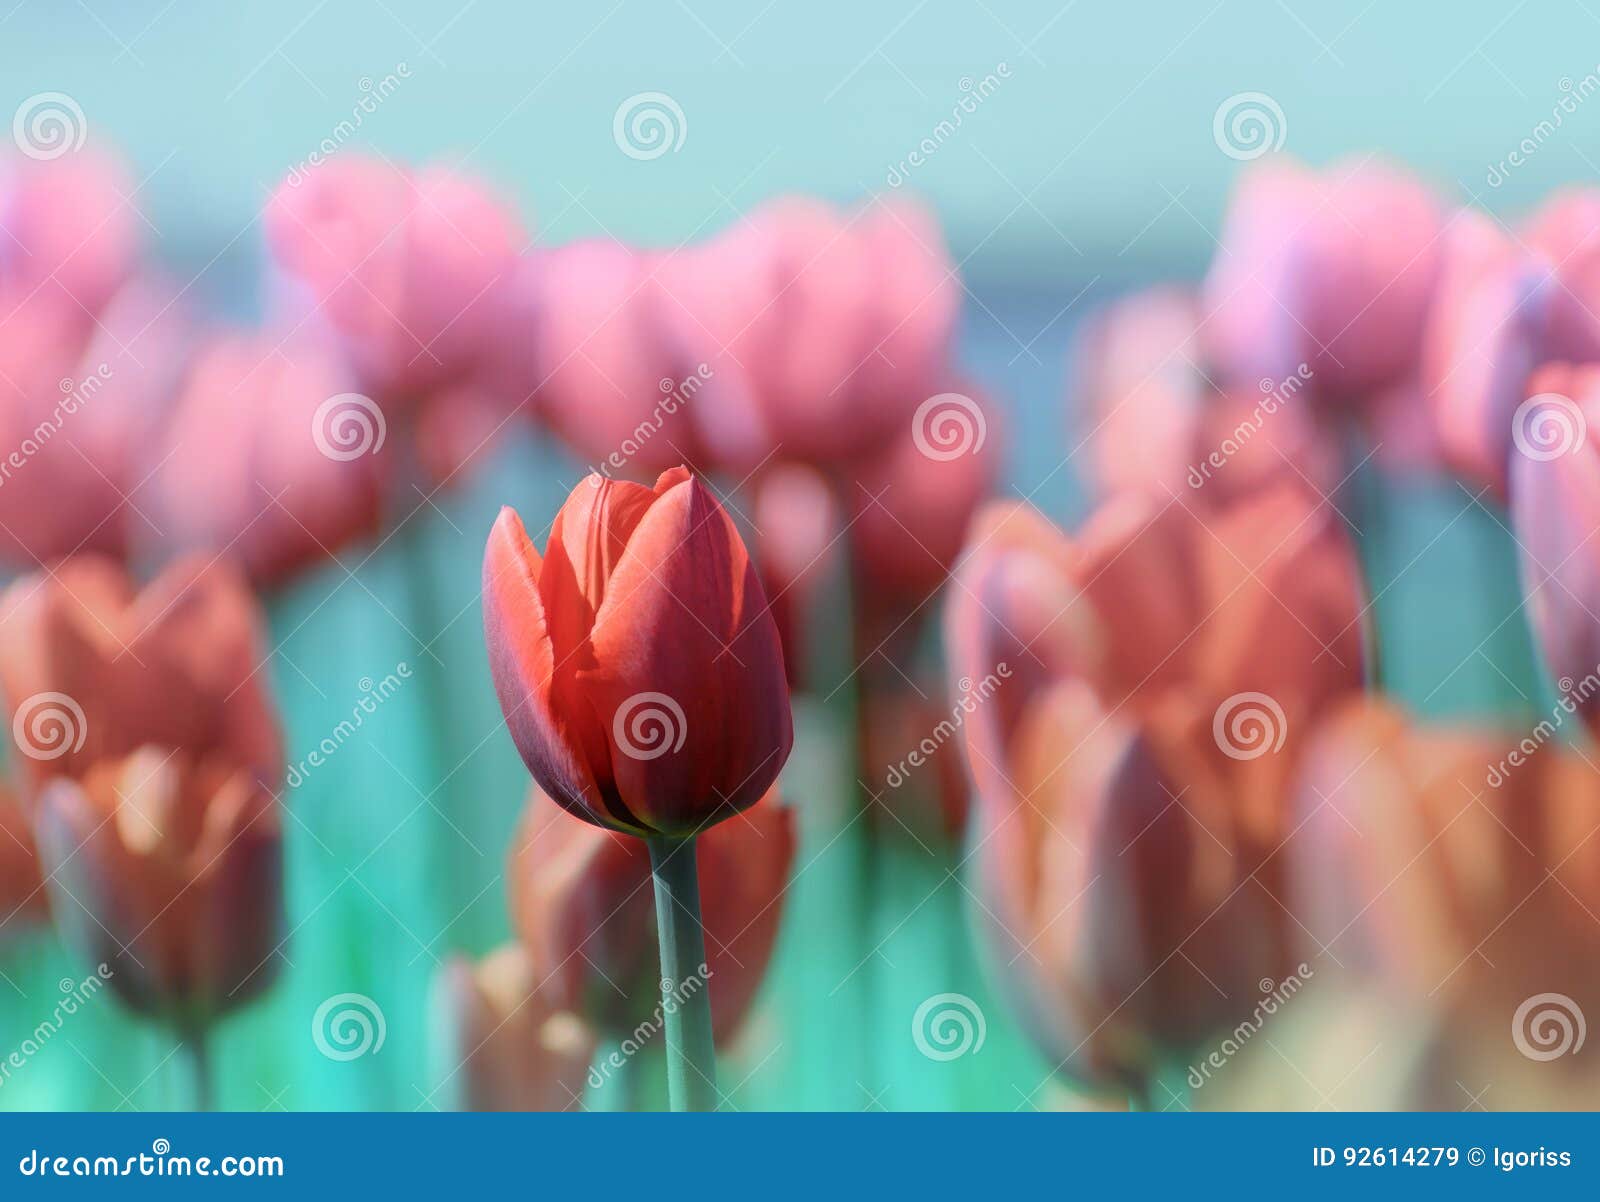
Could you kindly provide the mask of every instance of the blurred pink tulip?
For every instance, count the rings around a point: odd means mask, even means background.
[[[199,353],[186,379],[165,439],[154,482],[161,541],[178,551],[199,550],[236,560],[256,583],[270,586],[329,559],[377,529],[389,457],[384,452],[388,434],[387,416],[374,400],[351,391],[352,379],[336,357],[306,339],[293,340],[270,334],[219,337]]]
[[[703,394],[723,387],[684,329],[688,318],[654,278],[659,260],[606,238],[571,244],[538,257],[543,301],[537,325],[538,359],[547,372],[538,392],[541,415],[578,455],[606,474],[650,477],[677,463],[706,466],[698,438],[695,410],[715,402]]]
[[[1437,201],[1421,182],[1400,169],[1376,162],[1339,163],[1317,172],[1286,159],[1271,159],[1244,173],[1225,222],[1219,251],[1205,284],[1206,338],[1222,383],[1254,386],[1259,379],[1281,380],[1308,366],[1319,396],[1358,401],[1370,390],[1396,383],[1415,368],[1417,349],[1436,288],[1443,217]]]
[[[998,959],[1028,1024],[1069,1075],[1141,1091],[1166,1058],[1212,1029],[1229,1028],[1262,977],[1284,973],[1289,946],[1280,908],[1269,896],[1277,883],[1273,852],[1287,830],[1287,788],[1302,742],[1319,713],[1362,682],[1361,591],[1355,556],[1337,516],[1305,486],[1276,482],[1240,497],[1200,493],[1191,508],[1125,494],[1098,513],[1071,542],[1025,506],[998,504],[980,514],[947,612],[946,647],[964,713],[962,735],[976,789],[976,848]]]
[[[501,333],[499,308],[516,276],[526,235],[513,213],[501,200],[474,181],[450,169],[436,166],[413,171],[373,158],[344,153],[305,176],[281,184],[265,213],[268,242],[276,263],[300,286],[344,341],[364,387],[388,402],[412,403],[431,391],[470,379],[494,353],[493,339]]]
[[[802,464],[780,463],[762,472],[754,485],[752,547],[771,612],[778,630],[791,687],[799,687],[808,679],[810,635],[814,634],[829,577],[839,571],[845,550],[839,507],[827,479],[818,470]]]
[[[7,338],[9,322],[22,310],[45,306],[58,310],[83,333],[131,273],[137,246],[132,182],[119,161],[89,149],[48,160],[14,158],[0,163],[0,339]]]
[[[1597,736],[1600,730],[1600,624],[1594,616],[1600,582],[1600,547],[1593,536],[1600,525],[1600,366],[1573,367],[1559,363],[1539,370],[1526,385],[1531,397],[1515,416],[1516,446],[1511,456],[1511,524],[1520,548],[1523,584],[1530,623],[1546,666],[1563,699],[1571,699]]]
[[[708,244],[666,256],[658,271],[667,293],[694,318],[691,331],[716,378],[735,396],[742,390],[751,407],[749,420],[729,426],[709,422],[702,431],[722,463],[733,471],[750,470],[771,453],[827,465],[868,452],[908,426],[917,405],[944,388],[961,287],[934,220],[923,208],[903,200],[881,201],[849,216],[812,200],[784,199],[759,208]]]
[[[574,1013],[553,1007],[546,992],[541,990],[530,958],[519,945],[501,947],[475,963],[459,956],[446,962],[436,989],[437,1004],[443,1009],[447,1030],[449,1060],[443,1085],[460,1097],[460,1108],[471,1111],[559,1111],[580,1109],[589,1068],[597,1043],[596,1035]]]

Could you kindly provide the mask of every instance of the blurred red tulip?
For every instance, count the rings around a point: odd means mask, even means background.
[[[55,777],[81,778],[95,765],[121,760],[148,744],[187,754],[198,763],[221,762],[269,783],[282,779],[281,740],[260,672],[265,639],[259,606],[238,574],[225,564],[192,557],[175,563],[140,592],[122,568],[99,557],[81,556],[14,583],[0,599],[0,678],[11,715],[17,769],[33,794]]]
[[[1404,171],[1377,162],[1341,163],[1317,172],[1286,159],[1272,159],[1247,170],[1231,203],[1218,254],[1205,283],[1206,337],[1222,383],[1253,387],[1260,378],[1278,381],[1309,367],[1319,396],[1357,401],[1370,390],[1396,383],[1412,370],[1438,276],[1443,215],[1436,200],[1422,183]]]
[[[277,798],[250,769],[168,747],[146,746],[124,758],[96,762],[80,779],[56,778],[39,794],[35,822],[42,865],[48,874],[57,922],[88,959],[108,966],[112,986],[133,1009],[169,1020],[182,1031],[195,1032],[261,992],[275,976],[282,929],[282,850]]]
[[[792,746],[792,729],[781,647],[758,579],[735,527],[709,490],[681,467],[662,474],[654,489],[592,475],[576,487],[553,523],[543,559],[514,511],[504,508],[490,535],[483,565],[485,634],[497,693],[514,741],[534,778],[558,803],[589,822],[637,835],[688,836],[755,803],[774,781]]]
[[[388,421],[376,401],[351,391],[354,383],[333,356],[306,341],[268,335],[219,338],[200,353],[183,386],[154,481],[162,540],[179,550],[202,550],[236,560],[256,583],[269,587],[323,562],[377,529],[390,456],[383,455]]]
[[[1285,848],[1295,891],[1282,898],[1300,923],[1308,957],[1351,989],[1383,998],[1393,1014],[1415,1016],[1429,1024],[1428,1057],[1398,1106],[1455,1109],[1465,1104],[1457,1082],[1495,1083],[1488,1103],[1496,1108],[1592,1106],[1595,1074],[1572,1043],[1585,1006],[1600,993],[1600,840],[1600,778],[1583,755],[1519,731],[1421,727],[1387,704],[1351,705],[1323,727],[1308,752],[1296,802],[1295,829]],[[1569,1025],[1561,1047],[1560,1013]]]
[[[642,841],[574,821],[549,805],[536,787],[514,842],[508,868],[514,924],[531,958],[535,978],[552,993],[556,1005],[576,1011],[611,1036],[620,1037],[647,1023],[662,997],[649,854]],[[792,812],[771,796],[734,820],[711,828],[696,844],[713,1026],[718,1043],[733,1037],[748,1012],[763,979],[775,945],[796,842]]]
[[[342,153],[303,177],[290,177],[273,196],[266,213],[267,240],[277,263],[301,286],[346,342],[365,389],[395,403],[413,402],[435,389],[457,384],[480,370],[501,330],[499,308],[517,275],[525,233],[506,204],[471,179],[441,166],[413,172],[370,157]]]
[[[666,256],[657,270],[667,292],[694,318],[691,334],[702,339],[710,368],[722,387],[749,395],[749,420],[702,423],[720,461],[735,471],[751,470],[771,453],[827,465],[870,451],[906,427],[919,403],[944,389],[961,285],[930,213],[905,200],[880,201],[848,217],[818,202],[789,198],[759,208],[707,245]]]
[[[444,1085],[458,1094],[462,1110],[540,1112],[581,1108],[587,1073],[597,1044],[594,1035],[575,1014],[551,1006],[547,992],[539,990],[535,970],[525,950],[514,944],[497,949],[476,963],[458,956],[446,962],[437,989],[448,1027],[450,1061]]]
[[[83,149],[49,160],[12,158],[0,163],[0,340],[8,337],[10,321],[28,309],[49,308],[65,315],[84,335],[130,273],[137,248],[133,183],[120,163],[90,149]]]
[[[1538,371],[1526,385],[1530,396],[1514,418],[1515,449],[1511,457],[1511,525],[1520,549],[1524,592],[1534,637],[1562,698],[1576,706],[1593,731],[1600,733],[1600,625],[1593,616],[1600,579],[1600,549],[1593,536],[1600,523],[1600,367],[1555,364]]]
[[[1272,852],[1287,830],[1287,783],[1309,726],[1333,699],[1361,686],[1361,596],[1355,558],[1336,516],[1305,487],[1276,483],[1240,498],[1199,496],[1199,505],[1161,507],[1128,494],[1099,513],[1073,543],[1024,506],[997,505],[980,516],[950,599],[946,641],[965,716],[961,730],[977,791],[976,854],[996,946],[1028,1024],[1071,1076],[1143,1090],[1162,1061],[1211,1029],[1226,1029],[1264,976],[1285,972],[1289,943],[1277,903]]]

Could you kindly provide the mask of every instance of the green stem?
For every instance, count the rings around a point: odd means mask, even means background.
[[[646,839],[651,861],[660,944],[662,1005],[665,1024],[669,1096],[672,1111],[716,1110],[715,1060],[697,872],[694,836],[681,839],[658,836]]]
[[[210,1112],[214,1110],[214,1086],[208,1037],[203,1027],[185,1031],[180,1035],[181,1055],[186,1062],[191,1081],[191,1100],[194,1112]]]

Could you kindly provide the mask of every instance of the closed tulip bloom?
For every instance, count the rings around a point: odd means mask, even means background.
[[[169,748],[146,746],[126,757],[98,762],[79,779],[56,778],[39,795],[35,820],[41,858],[51,884],[55,914],[69,938],[89,960],[108,965],[112,987],[135,1010],[172,1021],[181,1031],[199,1030],[262,991],[275,976],[282,929],[282,845],[276,797],[252,771]]]
[[[999,967],[1030,1027],[1068,1075],[1143,1092],[1158,1069],[1209,1031],[1230,1028],[1261,977],[1282,973],[1290,945],[1280,909],[1269,895],[1279,885],[1272,851],[1288,829],[1288,780],[1310,726],[1331,702],[1361,685],[1360,592],[1354,554],[1336,518],[1305,488],[1276,483],[1239,498],[1200,494],[1199,505],[1157,507],[1131,494],[1109,504],[1070,542],[1026,506],[995,505],[979,516],[947,613],[946,645],[965,711],[961,734],[976,788],[974,838]]]
[[[258,337],[230,336],[213,341],[201,351],[185,380],[152,484],[161,542],[180,551],[202,551],[236,560],[255,583],[269,587],[325,562],[377,529],[391,454],[386,454],[387,422],[380,406],[353,391],[354,382],[336,356],[306,339],[289,340],[270,334]]]
[[[536,788],[514,842],[508,869],[514,922],[538,979],[549,989],[556,1005],[579,1013],[612,1037],[623,1037],[648,1021],[659,1002],[657,940],[648,853],[641,841],[572,820],[548,804]],[[763,980],[775,946],[796,844],[794,814],[773,797],[708,831],[698,843],[698,864],[708,975],[702,986],[709,991],[714,1034],[720,1044],[735,1036]]]
[[[735,527],[709,490],[681,467],[662,474],[653,488],[592,475],[578,485],[554,520],[544,557],[535,548],[515,511],[503,509],[488,539],[483,568],[485,633],[498,697],[515,743],[535,780],[556,802],[588,822],[637,835],[687,837],[754,804],[773,783],[791,748],[792,728],[781,646],[759,581]]]
[[[409,401],[475,373],[500,333],[498,308],[517,271],[526,234],[503,201],[474,181],[442,166],[410,171],[361,155],[341,155],[300,180],[287,180],[270,200],[265,216],[268,244],[275,261],[341,335],[366,387],[390,400]]]
[[[1553,365],[1535,374],[1528,384],[1529,399],[1517,420],[1518,443],[1511,462],[1511,522],[1520,550],[1522,580],[1532,630],[1548,671],[1564,696],[1571,694],[1592,731],[1600,731],[1600,690],[1587,683],[1600,668],[1600,626],[1593,617],[1595,589],[1600,586],[1600,553],[1593,536],[1600,519],[1600,367]]]
[[[737,409],[702,431],[722,463],[735,470],[751,470],[771,452],[826,465],[869,452],[902,430],[922,401],[939,391],[949,372],[950,348],[959,307],[959,283],[935,222],[923,208],[905,201],[878,202],[856,214],[844,214],[812,200],[784,199],[762,207],[706,245],[668,256],[658,269],[665,289],[694,319],[690,333],[701,338],[715,376],[729,391],[749,396],[748,420],[735,420]]]
[[[543,1112],[580,1109],[596,1041],[593,1031],[573,1012],[552,1007],[549,992],[540,989],[534,966],[524,948],[511,943],[474,962],[457,955],[445,964],[435,992],[445,1022],[446,1055],[440,1092],[456,1096],[459,1110]]]
[[[131,272],[137,250],[137,211],[127,197],[137,190],[122,164],[89,148],[51,159],[12,158],[0,163],[0,339],[5,338],[10,321],[26,309],[48,307],[66,315],[86,336],[95,319]]]
[[[1412,369],[1437,282],[1443,214],[1429,190],[1409,173],[1376,162],[1342,163],[1317,172],[1285,159],[1272,159],[1246,171],[1230,207],[1217,257],[1204,285],[1208,347],[1224,382],[1252,384],[1259,378],[1282,379],[1306,365],[1313,373],[1320,396],[1355,400],[1369,390],[1395,383]]]
[[[1551,741],[1541,746],[1522,731],[1421,725],[1389,704],[1373,703],[1345,707],[1321,729],[1309,751],[1295,801],[1296,825],[1285,849],[1294,890],[1283,898],[1301,924],[1306,956],[1315,960],[1318,974],[1382,1003],[1393,1016],[1426,1024],[1425,1059],[1394,1104],[1414,1108],[1460,1107],[1460,1082],[1495,1084],[1484,1104],[1496,1108],[1592,1106],[1596,1077],[1586,1057],[1552,1054],[1578,1051],[1573,1024],[1600,987],[1600,932],[1593,919],[1600,902],[1600,780],[1584,757]]]
[[[281,739],[260,671],[265,639],[259,606],[235,568],[200,557],[181,559],[140,591],[122,567],[102,558],[80,555],[62,563],[52,573],[21,578],[0,599],[0,673],[18,753],[13,762],[31,794],[55,777],[83,778],[96,764],[121,760],[147,745],[182,751],[202,760],[218,760],[247,769],[263,781],[278,781],[283,771]]]

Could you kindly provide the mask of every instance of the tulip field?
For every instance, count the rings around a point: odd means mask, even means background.
[[[59,18],[26,1],[0,24],[0,366],[0,1109],[8,1112],[1549,1111],[1600,1108],[1600,699],[1600,191],[1583,102],[1600,78],[1557,60],[1543,17],[1512,15],[1395,69],[1404,14],[1309,15],[1240,34],[1233,11],[1154,34],[1107,7],[838,13],[820,26],[798,6],[548,18],[487,1],[450,16],[417,3],[218,14],[84,4]]]

